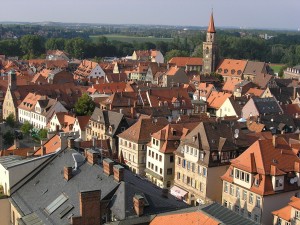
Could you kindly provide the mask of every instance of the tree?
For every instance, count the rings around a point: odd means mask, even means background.
[[[32,124],[31,124],[27,121],[25,121],[23,125],[22,125],[20,129],[21,129],[21,130],[24,134],[29,135],[32,128],[33,128]]]
[[[47,133],[48,133],[47,129],[40,129],[38,133],[39,139],[42,139],[40,140],[47,138]]]
[[[4,145],[9,146],[11,146],[14,142],[14,138],[15,138],[14,134],[10,131],[8,131],[3,134]]]
[[[287,68],[287,66],[282,66],[279,71],[278,74],[279,77],[282,78],[283,78],[284,74],[284,70],[288,69]]]
[[[15,117],[12,113],[10,114],[9,114],[5,121],[7,122],[5,123],[9,124],[7,125],[13,128],[16,124]]]
[[[22,37],[20,41],[20,45],[21,49],[25,55],[25,58],[33,58],[39,56],[45,52],[44,43],[44,39],[41,37],[37,35],[26,35]]]
[[[92,114],[95,108],[95,103],[92,99],[88,94],[84,93],[78,100],[75,104],[75,112],[77,116],[93,115]]]

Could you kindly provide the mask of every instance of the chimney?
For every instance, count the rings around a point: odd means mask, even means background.
[[[113,168],[114,177],[115,181],[120,182],[124,180],[124,167],[123,167],[119,165],[114,165]]]
[[[100,202],[101,196],[101,191],[99,190],[95,190],[91,191],[81,191],[79,195],[80,207],[80,216],[76,217],[72,217],[71,225],[80,225],[84,224],[87,225],[102,224],[101,217],[101,200]]]
[[[104,174],[108,175],[108,176],[113,174],[113,163],[114,163],[111,159],[107,158],[103,160],[103,166]]]
[[[98,162],[99,153],[93,150],[90,149],[86,151],[86,155],[88,163],[90,163],[92,165],[99,163]]]
[[[140,195],[136,194],[135,194],[133,198],[134,209],[137,215],[138,216],[144,215],[143,214],[144,206],[145,202],[144,201],[144,197]]]
[[[64,169],[64,179],[68,181],[72,178],[72,167],[69,167],[65,166]]]
[[[68,148],[73,149],[75,148],[75,139],[73,137],[69,137],[68,140]]]
[[[277,146],[277,142],[276,138],[277,140],[277,135],[273,135],[272,138],[272,142],[274,147],[276,148]]]
[[[15,149],[19,149],[20,147],[20,143],[18,138],[15,138],[14,141]]]
[[[41,154],[42,156],[46,155],[46,148],[43,144],[41,147]]]

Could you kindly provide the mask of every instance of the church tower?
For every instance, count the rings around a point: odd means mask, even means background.
[[[209,74],[213,72],[215,72],[217,60],[217,45],[215,41],[216,30],[215,29],[214,22],[213,13],[212,11],[209,24],[206,37],[206,42],[203,42],[203,63],[204,61],[203,70],[204,74]]]

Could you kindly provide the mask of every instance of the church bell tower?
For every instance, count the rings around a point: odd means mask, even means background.
[[[203,64],[204,62],[203,69],[203,73],[205,74],[209,74],[213,72],[215,72],[216,68],[217,58],[217,45],[215,40],[216,32],[214,24],[214,20],[213,13],[212,11],[209,24],[206,37],[206,42],[203,42]]]

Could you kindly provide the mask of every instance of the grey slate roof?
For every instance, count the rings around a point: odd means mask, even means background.
[[[74,150],[64,150],[55,155],[49,160],[46,163],[45,167],[35,175],[30,177],[25,184],[11,189],[12,193],[11,198],[12,202],[20,209],[23,215],[27,215],[34,212],[45,224],[59,225],[68,223],[68,217],[71,213],[75,216],[79,216],[79,192],[85,190],[101,190],[101,199],[103,199],[109,195],[118,185],[114,180],[112,176],[106,176],[100,166],[96,165],[92,166],[85,162],[75,173],[75,176],[67,182],[63,176],[63,172],[64,166],[74,166],[74,162],[72,154],[77,152]],[[44,210],[49,204],[59,197],[63,192],[67,197],[67,201],[65,202],[49,216]],[[75,207],[65,216],[60,220],[59,213],[66,208],[70,204]],[[16,191],[15,188],[19,188]]]
[[[71,216],[80,216],[79,197],[80,191],[95,190],[101,190],[101,200],[110,200],[109,206],[113,214],[120,220],[129,216],[136,216],[133,208],[133,196],[136,194],[144,194],[149,204],[144,211],[146,215],[155,214],[172,210],[189,207],[185,203],[178,201],[171,195],[167,198],[163,198],[160,194],[162,190],[151,183],[137,177],[128,170],[124,170],[124,182],[117,183],[112,176],[105,175],[101,166],[97,165],[91,165],[85,161],[80,165],[76,171],[73,170],[74,175],[69,181],[65,181],[63,173],[64,166],[75,166],[72,154],[77,153],[74,149],[65,149],[55,154],[31,174],[26,177],[11,189],[11,201],[20,211],[22,216],[30,215],[34,213],[34,217],[39,219],[46,225],[59,225],[68,224]],[[49,215],[45,209],[59,199],[63,202]],[[61,214],[67,207],[71,208],[69,212],[61,218]]]
[[[12,155],[10,156],[6,156],[0,157],[0,164],[6,169],[10,169],[8,168],[14,167],[19,165],[24,164],[31,161],[37,160],[37,158],[25,158],[21,156],[16,155]]]
[[[201,211],[202,211],[209,215],[214,217],[222,222],[221,224],[228,225],[256,225],[259,223],[256,223],[240,215],[217,203],[214,203],[210,205],[201,209]]]
[[[181,209],[186,208],[186,204],[176,199],[171,195],[169,194],[167,198],[162,197],[162,189],[158,188],[148,181],[136,177],[132,175],[131,171],[125,171],[125,176],[124,180],[127,181],[121,183],[112,199],[111,204],[111,209],[113,213],[119,220],[123,220],[127,218],[132,217],[136,215],[133,206],[133,198],[135,194],[141,194],[146,200],[149,204],[149,206],[145,206],[144,211],[144,216]]]
[[[257,109],[260,115],[261,114],[276,114],[283,113],[283,111],[274,97],[266,98],[262,98],[254,97],[252,98]]]

